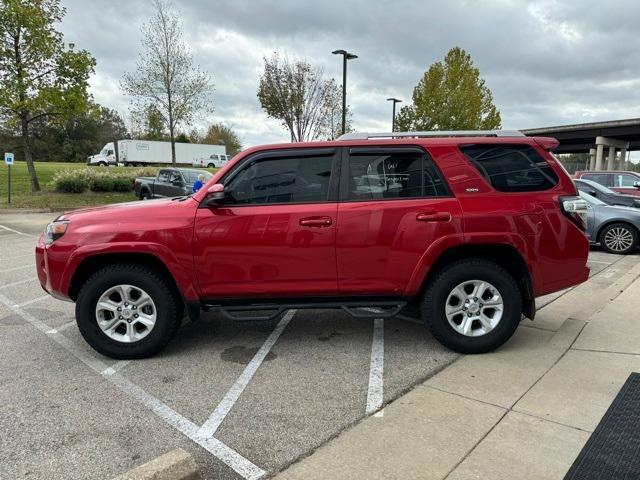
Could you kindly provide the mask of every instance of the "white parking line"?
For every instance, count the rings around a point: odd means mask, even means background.
[[[69,328],[70,327],[76,325],[76,321],[72,320],[58,327],[51,329],[46,332],[48,334],[53,334],[58,333]]]
[[[3,289],[12,287],[24,284],[36,280],[32,278],[31,278],[23,280],[19,281],[18,281],[3,285],[0,285],[0,289]]]
[[[42,301],[46,299],[53,298],[49,295],[45,295],[40,297],[23,302],[19,304],[16,304],[15,307],[20,308]]]
[[[367,416],[377,411],[376,416],[383,417],[383,410],[380,410],[383,403],[383,381],[384,359],[384,319],[374,319],[374,325],[371,354],[369,380],[366,409]]]
[[[100,373],[103,375],[112,375],[130,363],[131,363],[131,360],[121,360],[116,362],[112,365]]]
[[[267,473],[234,450],[215,438],[203,438],[199,433],[199,427],[173,410],[159,399],[149,394],[115,371],[115,373],[101,376],[120,389],[124,393],[137,400],[165,422],[176,429],[227,465],[244,478],[248,480],[257,480]],[[78,347],[70,340],[58,332],[50,334],[51,329],[43,322],[14,304],[5,296],[0,293],[0,302],[37,329],[44,333],[99,375],[110,367],[100,360],[89,355]]]
[[[206,421],[201,427],[198,434],[204,438],[209,438],[213,436],[248,384],[277,340],[288,324],[296,312],[296,310],[289,310],[281,320],[246,367],[240,376]]]
[[[29,237],[35,237],[35,235],[24,233],[3,225],[0,225],[0,228],[5,229],[3,230],[9,231],[16,234]]]

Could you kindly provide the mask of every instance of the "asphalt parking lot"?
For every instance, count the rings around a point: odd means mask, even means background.
[[[216,314],[205,314],[198,323],[186,322],[168,348],[151,360],[115,361],[95,353],[81,337],[74,322],[74,304],[54,300],[42,291],[34,273],[33,249],[39,227],[6,220],[6,215],[0,225],[0,478],[65,478],[99,479],[110,478],[179,446],[193,454],[206,479],[257,478],[274,473],[310,452],[364,416],[385,414],[382,406],[455,360],[458,356],[438,345],[421,325],[404,319],[361,320],[339,311],[290,311],[274,322],[232,322]],[[613,282],[630,267],[616,264],[624,257],[593,251],[589,259],[593,274],[604,285]],[[560,293],[539,299],[539,308],[559,297]]]

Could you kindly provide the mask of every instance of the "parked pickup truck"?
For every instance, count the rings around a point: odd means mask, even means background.
[[[179,196],[193,193],[193,185],[198,178],[198,175],[204,175],[204,184],[212,177],[211,173],[202,170],[175,168],[160,169],[156,177],[139,177],[135,179],[134,186],[135,195],[142,200],[154,198],[169,197]]]

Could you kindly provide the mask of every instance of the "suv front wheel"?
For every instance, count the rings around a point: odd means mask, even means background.
[[[520,292],[514,278],[504,269],[495,263],[482,259],[467,259],[453,263],[439,272],[426,289],[421,307],[422,317],[426,325],[437,340],[448,348],[461,353],[472,354],[489,352],[504,344],[514,333],[521,319],[522,303]]]
[[[134,359],[152,356],[166,346],[176,332],[180,324],[183,309],[180,297],[163,277],[153,270],[143,266],[134,264],[115,264],[100,269],[87,280],[80,291],[76,304],[76,320],[81,334],[93,348],[104,355],[117,359]]]

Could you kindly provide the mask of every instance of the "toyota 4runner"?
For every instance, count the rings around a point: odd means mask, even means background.
[[[387,318],[403,310],[417,313],[438,341],[457,352],[480,353],[495,349],[511,337],[523,316],[534,318],[536,297],[573,286],[588,279],[588,242],[583,232],[585,205],[568,175],[550,152],[559,143],[553,138],[531,138],[509,131],[464,132],[416,132],[376,134],[349,134],[336,141],[263,146],[248,149],[226,164],[202,189],[193,195],[79,210],[64,214],[47,226],[36,247],[37,274],[44,289],[55,297],[76,302],[76,321],[85,340],[100,353],[119,359],[149,357],[163,348],[174,336],[186,312],[195,321],[202,311],[218,310],[231,319],[273,319],[290,308],[340,308],[358,317]]]

